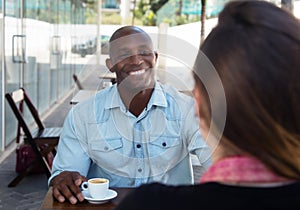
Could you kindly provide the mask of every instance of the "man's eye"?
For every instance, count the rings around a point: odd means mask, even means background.
[[[131,56],[128,54],[122,54],[117,57],[120,59],[125,59]]]
[[[152,54],[152,51],[146,50],[142,50],[144,51],[140,51],[139,54],[143,56],[148,56]]]

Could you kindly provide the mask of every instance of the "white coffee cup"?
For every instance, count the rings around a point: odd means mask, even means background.
[[[92,178],[87,181],[82,183],[81,186],[82,190],[88,190],[89,193],[92,198],[97,199],[103,199],[107,196],[109,189],[109,180],[105,178]]]

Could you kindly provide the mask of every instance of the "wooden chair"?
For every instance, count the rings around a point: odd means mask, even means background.
[[[79,90],[80,90],[84,89],[76,74],[73,74],[73,79]]]
[[[11,93],[6,93],[5,96],[18,122],[18,132],[17,138],[19,138],[20,131],[19,129],[22,128],[24,135],[24,142],[28,143],[31,147],[36,156],[36,160],[35,160],[28,166],[24,172],[20,173],[9,183],[8,187],[13,187],[15,186],[39,164],[41,164],[44,169],[45,175],[49,178],[51,174],[51,166],[47,160],[47,156],[52,152],[54,156],[56,153],[56,147],[58,143],[62,128],[61,127],[51,128],[46,128],[41,120],[38,112],[23,88],[21,88]],[[25,103],[33,118],[37,128],[35,129],[30,129],[28,125],[23,116],[23,107]]]

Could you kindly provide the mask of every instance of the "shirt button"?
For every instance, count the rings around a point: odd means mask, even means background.
[[[139,167],[138,172],[142,172],[142,169],[140,168]]]
[[[109,149],[106,145],[104,148],[105,152],[106,151]]]
[[[162,146],[165,147],[166,145],[165,141],[164,143],[163,141]]]
[[[141,145],[139,144],[136,145],[137,148],[141,148]]]

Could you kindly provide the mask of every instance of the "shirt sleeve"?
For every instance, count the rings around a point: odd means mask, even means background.
[[[81,175],[86,176],[90,167],[91,161],[89,157],[82,147],[82,141],[78,137],[74,123],[73,108],[68,114],[64,123],[62,133],[59,142],[57,150],[57,154],[55,156],[52,167],[52,172],[51,176],[48,181],[48,186],[51,181],[55,176],[64,171],[78,171]],[[75,123],[78,124],[78,122]]]
[[[202,171],[205,171],[211,164],[211,150],[207,144],[206,143],[201,134],[201,132],[199,128],[199,119],[196,114],[195,105],[194,100],[191,106],[189,110],[188,108],[187,114],[184,116],[183,123],[183,127],[184,127],[183,131],[185,132],[184,135],[187,140],[188,145],[188,149],[190,153],[196,155],[199,161],[200,165],[204,170]]]

